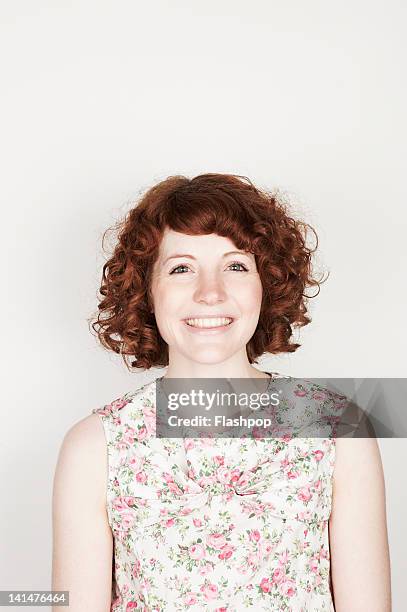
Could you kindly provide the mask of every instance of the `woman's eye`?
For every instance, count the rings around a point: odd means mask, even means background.
[[[174,273],[178,274],[184,272],[179,272],[180,268],[181,269],[189,270],[187,266],[183,264],[180,264],[171,270],[169,274],[174,274]],[[240,266],[240,269],[237,269],[237,271],[248,271],[248,270],[245,265],[244,265],[239,262],[233,262],[227,267],[236,266]]]
[[[242,269],[243,267],[243,271],[247,271],[247,270],[246,266],[245,266],[239,262],[234,262],[229,265],[231,266],[241,266]],[[242,270],[237,270],[240,271]]]
[[[171,270],[170,274],[172,274],[177,270],[180,268],[183,268],[188,269],[187,266],[183,265],[179,265],[177,266]]]

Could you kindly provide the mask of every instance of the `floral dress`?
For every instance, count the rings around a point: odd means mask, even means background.
[[[239,612],[252,608],[257,611],[335,612],[331,591],[328,522],[331,512],[332,480],[335,457],[335,439],[329,426],[325,437],[233,438],[155,438],[155,414],[156,380],[101,407],[91,411],[101,418],[107,442],[108,462],[107,495],[107,515],[113,535],[112,592],[111,612],[127,612],[134,610],[146,612],[183,611]],[[300,379],[292,379],[293,400],[299,393],[311,403],[319,402],[334,414],[342,404],[343,397]]]

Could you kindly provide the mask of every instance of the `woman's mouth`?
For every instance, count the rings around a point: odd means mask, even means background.
[[[220,317],[216,318],[212,317],[213,318],[198,318],[184,319],[183,321],[186,326],[188,330],[194,333],[208,334],[219,333],[228,330],[234,322],[234,319],[230,317]]]

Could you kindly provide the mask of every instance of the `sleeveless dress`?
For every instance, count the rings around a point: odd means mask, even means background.
[[[111,612],[139,612],[184,611],[237,612],[249,609],[265,611],[324,612],[335,610],[331,590],[328,521],[331,511],[333,473],[336,441],[328,425],[326,437],[236,438],[155,438],[156,380],[101,407],[91,411],[101,417],[107,444],[108,464],[106,509],[113,537],[112,590]],[[305,381],[282,376],[293,381],[292,389],[293,397],[307,393],[307,401],[323,404],[326,412],[331,408],[334,415],[344,397]]]

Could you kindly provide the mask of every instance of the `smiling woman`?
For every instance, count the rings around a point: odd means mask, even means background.
[[[300,345],[291,341],[293,328],[307,325],[311,320],[307,313],[308,287],[318,287],[322,279],[315,279],[312,268],[312,254],[317,248],[318,240],[312,226],[294,218],[285,205],[272,195],[255,187],[247,177],[217,174],[203,174],[191,179],[181,176],[172,176],[152,187],[114,229],[118,236],[114,252],[104,266],[98,317],[92,324],[103,346],[122,355],[128,368],[147,369],[156,366],[169,366],[168,376],[192,376],[196,371],[201,376],[223,375],[239,377],[256,376],[257,370],[249,365],[265,353],[277,354],[295,351]],[[207,330],[196,333],[187,327],[186,319],[203,319],[223,317],[233,318],[226,335]],[[307,246],[307,235],[312,232],[316,239],[314,249]]]
[[[308,325],[306,288],[320,286],[312,271],[312,250],[307,244],[308,225],[294,218],[274,196],[255,187],[248,178],[221,174],[204,174],[191,179],[174,175],[151,188],[118,226],[118,239],[113,253],[103,268],[99,312],[91,324],[103,346],[121,355],[127,367],[139,370],[167,366],[166,375],[101,406],[69,430],[62,444],[55,477],[53,509],[54,525],[53,590],[69,590],[72,612],[182,611],[235,612],[248,609],[302,612],[390,612],[389,568],[382,468],[376,440],[336,440],[332,426],[325,424],[324,438],[297,437],[292,432],[281,436],[165,438],[156,435],[157,389],[165,379],[213,378],[218,379],[245,379],[244,387],[268,386],[285,377],[287,405],[293,414],[299,398],[306,403],[306,414],[318,413],[337,414],[345,398],[326,389],[273,372],[262,372],[253,365],[261,355],[294,352],[300,345],[292,341],[293,328]]]

